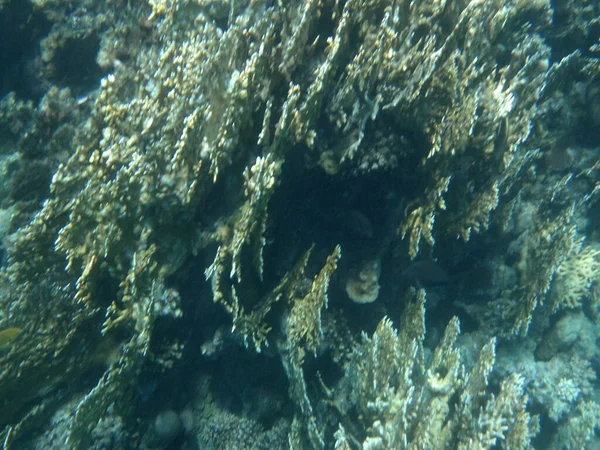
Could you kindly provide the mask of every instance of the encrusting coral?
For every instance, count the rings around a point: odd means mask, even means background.
[[[377,299],[380,290],[379,279],[381,268],[381,263],[379,260],[361,261],[359,266],[354,268],[348,277],[345,283],[345,290],[349,298],[356,303],[371,303]]]

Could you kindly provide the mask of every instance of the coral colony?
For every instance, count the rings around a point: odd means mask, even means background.
[[[600,2],[592,0],[286,0],[73,0],[0,0],[0,441],[2,450],[81,449],[250,450],[589,449],[600,447],[599,350],[600,317]]]

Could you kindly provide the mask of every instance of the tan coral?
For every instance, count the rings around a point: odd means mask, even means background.
[[[550,295],[553,309],[556,310],[566,308],[577,308],[581,306],[583,299],[590,296],[592,284],[600,279],[600,250],[587,246],[582,249],[581,251],[575,252],[559,265],[556,271]]]
[[[374,302],[378,297],[380,288],[379,279],[381,268],[381,261],[377,259],[375,260],[363,261],[355,268],[351,272],[345,283],[345,290],[348,296],[353,302],[361,304],[370,303]]]
[[[319,165],[327,174],[332,176],[337,174],[340,169],[340,163],[336,159],[336,154],[332,151],[326,151],[321,153],[319,160]]]

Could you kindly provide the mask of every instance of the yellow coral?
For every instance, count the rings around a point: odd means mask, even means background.
[[[551,297],[553,310],[565,308],[575,308],[580,307],[583,299],[590,296],[593,283],[600,279],[600,250],[590,246],[586,246],[579,251],[575,252],[559,265],[556,271],[552,286]]]
[[[338,245],[327,259],[325,264],[319,273],[312,282],[310,290],[304,297],[295,299],[288,320],[288,333],[291,344],[297,345],[304,340],[307,349],[316,352],[322,336],[321,321],[321,312],[323,308],[327,306],[327,292],[331,276],[337,267],[337,263],[341,254],[341,249]]]

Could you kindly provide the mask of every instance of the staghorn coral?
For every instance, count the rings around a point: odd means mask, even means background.
[[[420,240],[424,239],[432,248],[435,242],[433,235],[433,227],[435,220],[435,212],[436,208],[445,209],[445,204],[442,197],[443,193],[447,191],[450,180],[450,177],[442,177],[433,189],[428,193],[427,197],[426,206],[413,206],[405,219],[401,225],[399,231],[403,239],[408,236],[409,244],[409,248],[408,252],[411,259],[415,258],[419,251]]]
[[[227,246],[223,245],[219,247],[213,263],[205,272],[207,279],[211,279],[215,301],[220,301],[224,295],[220,290],[220,286],[225,264],[230,260],[231,269],[229,277],[241,282],[241,251],[244,246],[249,245],[253,246],[253,256],[255,271],[262,277],[263,266],[262,255],[262,250],[265,244],[264,234],[266,230],[267,213],[266,211],[269,198],[275,186],[277,173],[279,172],[280,163],[274,161],[270,154],[263,158],[259,157],[251,168],[247,168],[244,172],[245,182],[245,195],[248,199],[241,207],[233,228],[233,235]],[[233,312],[232,307],[228,307],[229,311]]]
[[[448,189],[457,189],[457,196],[463,195],[464,208],[454,208],[448,212],[448,222],[454,224],[445,232],[461,234],[467,240],[471,229],[485,229],[488,225],[490,212],[497,206],[500,182],[507,189],[514,180],[510,173],[521,166],[523,155],[514,156],[529,134],[531,121],[544,81],[549,50],[531,28],[521,26],[518,11],[536,11],[539,20],[534,26],[541,27],[549,21],[549,5],[542,1],[525,4],[516,1],[513,9],[482,2],[460,2],[439,10],[427,3],[409,6],[404,2],[396,2],[387,8],[382,3],[374,2],[369,5],[372,9],[361,27],[364,39],[333,94],[334,102],[327,107],[330,120],[346,135],[352,134],[356,136],[341,159],[351,160],[369,148],[368,144],[361,147],[361,143],[368,135],[367,122],[376,122],[380,114],[393,114],[408,132],[417,120],[429,144],[428,152],[422,155],[422,165],[430,176],[423,195],[413,201],[400,228],[401,235],[409,237],[411,258],[417,255],[421,237],[433,246],[433,224],[437,215],[446,209],[442,196]],[[470,155],[473,174],[480,170],[490,175],[484,184],[479,177],[472,178],[469,185],[449,184],[455,170],[467,153],[467,148],[476,148],[477,156]],[[490,43],[506,37],[515,48],[510,66],[502,67],[493,62],[498,56],[498,49]],[[443,32],[420,33],[415,30],[436,30],[437,21],[454,24]],[[484,33],[469,33],[480,23],[489,23]],[[427,98],[436,98],[435,104],[427,104]],[[465,187],[470,190],[459,193]]]

